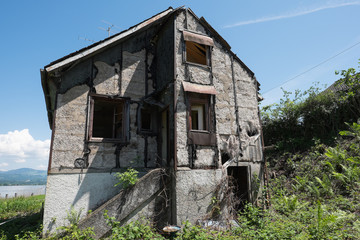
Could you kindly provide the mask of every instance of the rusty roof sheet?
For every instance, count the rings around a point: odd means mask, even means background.
[[[212,38],[199,34],[198,34],[184,30],[183,32],[183,36],[185,41],[190,41],[209,46],[214,46],[214,42]]]

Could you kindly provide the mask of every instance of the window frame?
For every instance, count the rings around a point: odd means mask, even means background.
[[[216,146],[215,122],[214,101],[214,95],[210,94],[202,93],[186,92],[187,104],[187,115],[188,137],[188,144],[193,144],[205,146]],[[191,106],[198,104],[204,104],[205,111],[204,115],[205,119],[205,130],[192,129],[191,124],[192,119],[191,118]]]
[[[212,48],[214,45],[214,40],[206,34],[189,30],[188,29],[187,29],[182,30],[183,36],[183,63],[190,64],[207,68],[211,68],[211,52]],[[195,62],[188,61],[187,45],[187,41],[201,46],[204,46],[206,50],[206,57],[205,55],[206,60],[206,64],[203,64]]]
[[[117,97],[106,95],[90,93],[89,96],[90,100],[89,101],[90,106],[89,117],[90,117],[88,131],[88,141],[91,142],[106,142],[119,143],[123,143],[127,141],[127,134],[129,114],[128,111],[128,99],[123,97]],[[114,104],[115,107],[117,102],[119,105],[121,102],[122,106],[122,124],[121,128],[122,134],[120,138],[95,137],[93,136],[94,124],[94,112],[96,101],[97,100],[101,102],[108,102]],[[115,119],[113,119],[113,123],[112,124],[113,128],[115,123],[114,124]],[[114,128],[112,133],[114,134],[115,129]],[[113,116],[113,118],[115,113],[114,111]]]
[[[189,131],[196,132],[210,132],[210,122],[209,124],[210,118],[210,108],[209,110],[210,104],[209,104],[211,96],[212,95],[206,94],[187,93],[189,94],[188,100],[189,98],[188,117],[189,127]],[[193,104],[194,105],[204,105],[203,122],[204,120],[204,130],[194,129],[192,127],[192,118],[191,114]]]
[[[184,62],[188,64],[191,64],[204,67],[211,67],[210,46],[206,45],[207,44],[202,44],[192,41],[188,41],[184,40]],[[205,48],[205,58],[206,64],[202,64],[197,62],[193,62],[188,60],[188,48],[187,44],[188,42],[196,45],[204,46]]]
[[[145,106],[147,107],[143,106],[139,108],[138,113],[138,121],[137,119],[138,125],[138,133],[152,136],[156,136],[158,127],[157,124],[158,119],[157,118],[157,113],[158,111],[154,108],[156,107]],[[143,122],[142,122],[144,119],[143,113],[145,112],[150,115],[150,127],[149,129],[145,128],[143,128]]]

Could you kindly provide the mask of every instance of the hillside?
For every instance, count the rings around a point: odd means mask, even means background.
[[[21,168],[19,169],[11,170],[3,172],[0,172],[0,185],[6,186],[9,185],[44,185],[46,184],[47,176],[47,171],[43,170],[37,170],[29,168]]]

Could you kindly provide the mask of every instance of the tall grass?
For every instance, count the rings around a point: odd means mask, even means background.
[[[0,199],[0,220],[4,220],[12,218],[18,216],[29,215],[29,214],[38,212],[41,210],[43,202],[44,202],[45,195],[37,195],[39,196],[23,197],[24,196],[14,198],[4,199]]]

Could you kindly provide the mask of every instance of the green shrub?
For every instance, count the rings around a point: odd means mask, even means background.
[[[111,226],[112,230],[112,235],[111,233],[110,239],[126,239],[130,240],[135,239],[141,239],[145,240],[149,239],[164,239],[161,235],[157,233],[155,229],[150,223],[150,222],[143,219],[138,221],[132,222],[129,223],[122,226],[121,227],[120,222],[115,220],[115,217],[109,217],[107,211],[103,214],[106,220],[108,225]]]
[[[121,185],[123,189],[127,189],[127,188],[132,186],[139,180],[138,175],[139,172],[136,170],[130,167],[125,172],[121,173],[119,172],[115,174],[116,179],[117,178],[118,181],[119,182],[114,185],[115,186]]]

